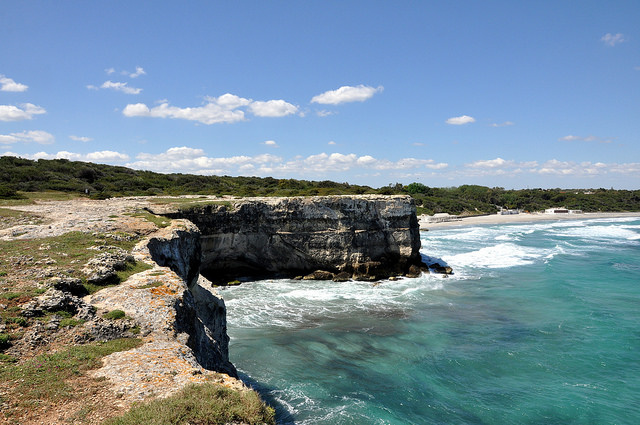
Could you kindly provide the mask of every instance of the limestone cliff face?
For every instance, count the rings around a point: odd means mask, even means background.
[[[201,230],[202,274],[213,280],[223,280],[234,276],[295,275],[321,270],[357,279],[373,279],[405,274],[421,265],[419,228],[413,200],[407,196],[360,195],[348,196],[275,198],[246,198],[218,204],[209,204],[165,213],[168,217],[188,219]]]
[[[94,372],[95,376],[108,377],[116,389],[126,400],[137,400],[153,395],[164,397],[177,391],[188,383],[219,381],[241,389],[243,384],[229,377],[237,377],[237,372],[229,361],[225,303],[212,289],[211,283],[198,274],[200,251],[200,233],[193,224],[183,220],[174,220],[170,227],[158,231],[137,245],[133,252],[135,258],[152,266],[149,270],[133,275],[120,285],[104,289],[85,299],[100,310],[121,309],[139,325],[144,344],[133,350],[115,353],[104,358],[103,367]],[[221,372],[229,376],[214,373]]]

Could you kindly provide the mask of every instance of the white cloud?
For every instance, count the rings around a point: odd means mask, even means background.
[[[561,141],[572,141],[581,140],[581,137],[576,136],[572,135],[568,135],[563,137],[557,140]]]
[[[49,144],[54,143],[55,139],[53,135],[45,131],[37,130],[30,131],[25,131],[18,133],[13,133],[6,135],[0,135],[0,143],[3,144],[24,143],[28,143]]]
[[[283,100],[270,100],[268,101],[256,101],[251,103],[248,108],[250,112],[257,116],[264,117],[281,117],[294,114],[298,111],[298,107],[286,102]]]
[[[335,145],[338,144],[334,141],[330,141],[329,140],[328,145]]]
[[[11,92],[23,92],[29,89],[27,85],[15,82],[13,79],[6,77],[0,73],[0,91]]]
[[[250,156],[210,157],[201,149],[196,149],[183,146],[171,148],[160,154],[141,153],[136,156],[136,160],[125,165],[137,169],[146,169],[161,172],[184,172],[202,174],[250,175],[308,179],[310,175],[319,178],[327,178],[333,173],[343,173],[353,171],[387,171],[412,170],[420,172],[426,170],[443,170],[449,166],[445,163],[438,163],[429,159],[406,158],[396,161],[375,158],[369,155],[363,155],[335,153],[322,153],[303,157],[299,156],[286,160],[279,156],[268,154]]]
[[[493,127],[502,127],[516,125],[512,122],[510,121],[506,121],[502,123],[494,123],[490,125]]]
[[[150,109],[144,104],[140,103],[127,105],[123,110],[123,114],[128,117],[145,117],[166,118],[190,120],[200,122],[204,124],[225,123],[231,123],[245,120],[244,110],[235,110],[219,103],[209,102],[203,106],[182,108],[171,106],[167,103],[163,103]]]
[[[497,159],[489,160],[478,160],[468,165],[472,167],[487,168],[492,168],[501,167],[508,163],[508,162],[501,158],[495,158]]]
[[[571,135],[567,135],[558,139],[558,141],[574,142],[575,141],[591,142],[608,143],[612,143],[612,139],[606,138],[604,139],[593,135],[585,136],[587,137]]]
[[[100,151],[89,153],[84,156],[87,161],[94,161],[117,162],[126,161],[130,159],[129,155],[113,151],[105,150],[104,151]]]
[[[111,68],[105,69],[105,73],[108,75],[110,75],[114,73],[115,73],[115,69],[113,67]]]
[[[215,158],[206,156],[202,149],[195,149],[183,146],[171,148],[163,153],[157,154],[141,153],[136,156],[137,161],[125,165],[138,169],[145,169],[163,172],[186,172],[198,174],[225,174],[232,173],[241,168],[250,169],[267,166],[272,163],[277,163],[282,162],[282,158],[268,154],[264,154],[251,157],[247,156],[240,156]]]
[[[69,138],[75,141],[85,142],[84,143],[94,140],[93,139],[89,137],[83,136],[70,135]]]
[[[11,105],[0,105],[0,121],[14,121],[31,120],[34,115],[38,115],[46,113],[45,109],[30,103],[20,105],[21,108]]]
[[[321,110],[316,112],[316,114],[320,117],[325,117],[336,114],[336,112],[332,111],[324,110]]]
[[[624,35],[620,33],[615,34],[607,33],[601,39],[602,42],[611,47],[615,46],[617,44],[627,41],[624,37]]]
[[[473,117],[465,115],[461,115],[463,116],[449,118],[445,121],[447,124],[454,125],[462,125],[475,122],[475,120]]]
[[[168,101],[163,101],[160,105],[150,108],[143,103],[129,104],[123,109],[123,114],[128,117],[148,117],[181,119],[195,121],[205,124],[226,123],[231,123],[245,120],[245,108],[248,112],[261,117],[281,117],[297,113],[299,108],[282,100],[255,101],[227,93],[219,97],[206,97],[204,106],[181,108],[169,105]]]
[[[75,153],[66,151],[60,151],[56,153],[39,152],[34,154],[23,155],[12,153],[6,153],[8,154],[34,160],[41,159],[67,159],[75,161],[94,162],[104,162],[108,163],[115,162],[120,163],[130,159],[128,155],[118,152],[105,150],[86,154]]]
[[[276,148],[279,147],[277,143],[275,141],[271,140],[268,140],[261,143],[267,146]]]
[[[513,160],[505,160],[501,158],[490,160],[479,160],[467,164],[460,170],[455,172],[456,178],[479,178],[493,176],[501,176],[501,178],[528,175],[535,180],[542,178],[539,176],[549,176],[559,178],[588,178],[599,177],[603,178],[614,174],[624,176],[640,177],[640,163],[631,163],[621,164],[615,163],[591,162],[587,161],[583,162],[562,161],[553,159],[540,163],[533,161],[518,162]]]
[[[281,164],[272,170],[277,173],[286,175],[295,174],[301,175],[314,174],[320,176],[328,173],[354,171],[359,169],[370,170],[380,170],[393,171],[407,169],[443,169],[449,166],[445,163],[437,163],[432,160],[428,160],[412,158],[406,158],[396,161],[392,161],[384,159],[377,159],[369,155],[358,156],[354,154],[348,154],[334,153],[330,154],[322,153],[321,154],[311,155],[305,158],[298,158]]]
[[[367,100],[379,92],[383,91],[383,87],[379,86],[376,88],[369,86],[360,85],[356,86],[343,86],[335,90],[327,91],[321,94],[315,96],[311,99],[311,103],[328,104],[336,105],[343,103],[359,101],[361,102]]]
[[[140,76],[141,75],[145,75],[146,73],[142,67],[136,67],[136,71],[134,73],[130,73],[128,74],[130,78],[136,78]]]
[[[143,90],[140,88],[129,87],[127,82],[113,82],[107,79],[99,88],[106,89],[110,89],[122,92],[126,94],[138,94]],[[93,88],[93,86],[90,87]]]

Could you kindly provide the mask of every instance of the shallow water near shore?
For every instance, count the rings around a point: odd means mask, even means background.
[[[624,218],[446,228],[421,233],[423,254],[444,260],[454,268],[455,275],[445,279],[437,275],[376,284],[269,280],[222,289],[227,304],[231,361],[277,410],[278,424],[550,424],[632,424],[640,417],[640,253],[640,218]]]

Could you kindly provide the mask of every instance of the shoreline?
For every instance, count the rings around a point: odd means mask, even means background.
[[[432,223],[419,219],[420,231],[426,231],[439,228],[452,227],[463,227],[477,225],[488,225],[535,222],[542,221],[583,220],[587,219],[640,217],[640,212],[611,212],[609,213],[592,213],[568,214],[525,213],[506,215],[493,214],[489,215],[461,217],[455,220],[449,221]]]

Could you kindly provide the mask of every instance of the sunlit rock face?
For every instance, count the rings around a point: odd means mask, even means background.
[[[410,196],[357,195],[347,196],[269,198],[246,198],[196,206],[164,213],[169,217],[187,219],[197,225],[201,232],[202,274],[216,283],[240,277],[291,276],[303,275],[320,270],[345,278],[372,280],[413,273],[422,266],[419,253],[420,244],[419,229],[414,202]]]

